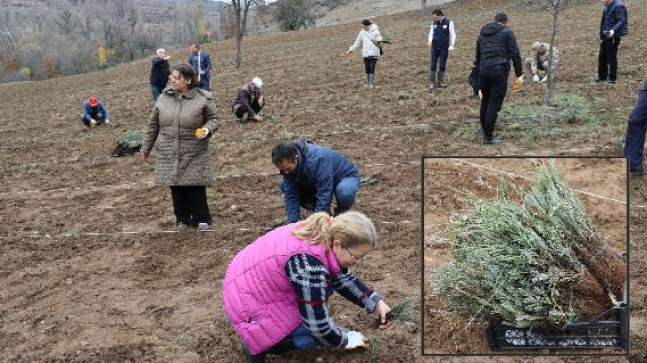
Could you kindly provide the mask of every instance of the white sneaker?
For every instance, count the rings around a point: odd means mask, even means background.
[[[210,226],[211,227],[208,223],[199,223],[197,227],[197,230],[201,231],[210,230]]]

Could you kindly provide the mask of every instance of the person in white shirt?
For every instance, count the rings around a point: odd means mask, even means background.
[[[433,20],[430,29],[428,40],[428,47],[431,48],[431,60],[430,64],[431,74],[430,73],[431,81],[430,89],[443,88],[448,87],[444,82],[444,77],[446,70],[446,65],[449,51],[453,51],[456,37],[454,22],[444,16],[442,10],[436,8],[432,13]],[[440,60],[439,70],[437,71],[438,60]]]
[[[363,28],[360,32],[356,40],[346,53],[349,57],[355,50],[361,46],[364,59],[365,69],[367,77],[367,84],[365,85],[365,89],[372,89],[374,85],[375,73],[375,66],[381,54],[381,48],[383,40],[378,28],[377,24],[372,23],[369,19],[364,19],[362,22]]]

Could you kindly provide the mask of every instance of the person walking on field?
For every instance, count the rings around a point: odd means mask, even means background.
[[[431,82],[429,89],[446,88],[447,86],[444,82],[444,78],[446,70],[446,65],[448,57],[450,51],[453,51],[456,38],[456,33],[453,21],[445,17],[441,9],[435,9],[432,13],[433,20],[430,29],[428,40],[428,46],[431,50],[430,58]],[[438,73],[437,66],[440,59],[440,65]]]
[[[350,211],[333,218],[325,213],[315,213],[304,221],[280,227],[260,237],[237,254],[227,268],[223,283],[223,302],[226,315],[242,342],[247,361],[255,363],[265,362],[266,354],[281,354],[294,349],[302,350],[323,346],[349,350],[367,346],[366,338],[361,332],[348,330],[340,326],[333,320],[328,303],[334,291],[361,308],[368,314],[373,313],[379,318],[380,329],[389,330],[396,326],[386,318],[391,310],[380,294],[368,287],[348,270],[362,261],[377,245],[377,233],[371,220],[359,212]]]
[[[367,89],[372,89],[374,86],[376,64],[382,52],[381,49],[383,40],[377,24],[372,23],[369,19],[364,19],[362,22],[363,29],[360,31],[356,40],[346,53],[348,57],[361,46],[364,59],[365,70],[367,78],[367,82],[364,88]]]
[[[140,151],[144,159],[148,159],[153,146],[159,137],[155,172],[157,185],[170,186],[177,231],[183,231],[194,225],[199,230],[209,230],[212,220],[207,202],[206,186],[212,183],[211,164],[208,150],[209,140],[218,127],[218,115],[211,93],[198,88],[197,74],[192,66],[187,64],[181,64],[174,67],[171,78],[172,86],[164,90],[157,101],[149,118],[142,146]]]
[[[647,128],[647,82],[645,82],[642,87],[638,95],[638,99],[631,112],[628,118],[624,154],[624,156],[629,156],[630,172],[640,174],[644,173],[643,157]]]
[[[601,40],[598,61],[598,78],[595,82],[598,84],[615,84],[617,77],[617,52],[621,41],[621,37],[628,35],[628,17],[626,7],[618,0],[601,0],[605,7],[602,15],[599,35]]]
[[[550,46],[548,43],[534,42],[529,53],[529,57],[524,60],[524,64],[527,70],[531,72],[533,82],[542,82],[542,83],[547,81],[549,65],[549,50]],[[551,67],[551,71],[554,80],[556,73],[556,69],[559,62],[558,48],[553,47],[552,63]],[[540,77],[540,72],[542,73],[541,78]]]
[[[300,141],[282,143],[275,146],[272,151],[272,161],[283,177],[279,187],[284,195],[286,213],[288,222],[292,223],[300,220],[300,206],[312,211],[330,213],[333,197],[337,200],[337,208],[333,214],[339,214],[348,210],[353,206],[360,182],[358,167],[347,159],[344,155],[337,151],[311,142]]]
[[[259,77],[255,77],[252,81],[241,86],[235,98],[232,103],[232,111],[236,118],[236,123],[238,127],[248,120],[263,121],[263,117],[258,114],[261,111],[265,104],[265,100],[261,92],[263,86],[263,82]],[[243,117],[247,114],[247,120]]]
[[[150,86],[153,97],[155,103],[161,93],[166,87],[170,73],[170,66],[168,60],[172,58],[166,55],[165,49],[161,48],[157,50],[156,55],[152,60],[151,72],[150,77]]]
[[[508,16],[504,13],[500,13],[495,16],[495,22],[486,25],[481,29],[476,46],[476,62],[479,68],[479,82],[482,96],[480,110],[480,121],[484,136],[483,144],[495,144],[501,142],[493,136],[496,121],[507,92],[507,83],[510,67],[510,60],[512,60],[516,77],[513,87],[514,92],[520,90],[523,79],[523,73],[520,53],[514,33],[508,26]]]
[[[197,72],[199,77],[199,88],[200,88],[206,91],[210,91],[210,71],[212,66],[209,54],[205,52],[200,49],[200,44],[196,43],[191,45],[190,52],[188,60],[189,64],[192,65]]]

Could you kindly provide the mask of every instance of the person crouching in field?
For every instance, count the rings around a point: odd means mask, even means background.
[[[326,213],[316,213],[303,221],[280,227],[262,236],[238,253],[227,268],[223,284],[223,297],[224,309],[229,320],[242,342],[248,362],[265,362],[266,354],[280,354],[293,349],[306,349],[323,346],[349,350],[366,345],[364,335],[357,331],[350,331],[337,325],[331,315],[327,302],[335,291],[367,312],[376,314],[381,321],[380,329],[393,329],[395,324],[387,321],[387,315],[391,310],[380,294],[369,288],[349,271],[377,246],[377,236],[375,227],[368,217],[358,212],[350,211],[333,218]]]
[[[110,123],[109,116],[107,111],[102,102],[100,102],[95,96],[91,96],[83,103],[83,108],[84,112],[81,116],[81,120],[86,127],[91,128],[97,125],[103,124],[109,125]]]
[[[347,57],[349,56],[357,49],[361,46],[364,59],[365,70],[367,77],[367,82],[364,88],[367,89],[372,89],[374,86],[376,64],[381,54],[381,47],[383,40],[379,31],[379,27],[368,19],[364,19],[362,22],[363,29],[360,31],[356,40],[346,53]]]
[[[166,186],[170,186],[177,230],[182,231],[193,225],[199,230],[208,230],[212,221],[207,202],[206,186],[212,182],[211,165],[208,149],[209,139],[218,127],[218,115],[211,93],[198,88],[199,84],[196,72],[192,66],[187,64],[181,64],[174,67],[171,76],[172,86],[164,90],[158,99],[149,118],[145,137],[140,151],[144,159],[148,159],[151,150],[159,135],[158,151],[156,162],[156,184]]]
[[[263,86],[263,82],[259,77],[255,77],[252,81],[241,86],[235,98],[232,103],[232,111],[236,118],[236,125],[240,126],[248,120],[263,121],[263,117],[258,114],[261,111],[265,104],[265,100],[261,92]],[[247,115],[247,119],[245,119],[245,115]]]
[[[550,46],[548,43],[534,42],[529,53],[529,57],[524,60],[524,64],[527,70],[531,72],[533,82],[546,82],[548,77],[549,63],[549,50]],[[554,80],[556,73],[556,69],[559,62],[559,57],[557,48],[553,47],[552,62],[550,66],[551,72]]]

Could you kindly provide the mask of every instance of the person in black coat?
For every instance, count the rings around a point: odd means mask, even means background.
[[[523,71],[520,53],[513,31],[507,26],[508,18],[505,13],[500,13],[495,16],[495,22],[486,25],[482,28],[476,44],[476,57],[475,64],[478,64],[479,74],[479,81],[482,97],[480,111],[480,121],[484,136],[483,144],[495,144],[501,142],[493,136],[496,121],[507,91],[507,84],[510,67],[510,60],[512,60],[516,76],[515,87],[519,87],[523,79]]]
[[[161,48],[157,50],[157,55],[152,60],[151,72],[150,77],[150,86],[153,97],[154,102],[156,102],[159,96],[166,86],[167,84],[170,73],[170,66],[168,61],[171,57],[166,55],[165,49]]]

